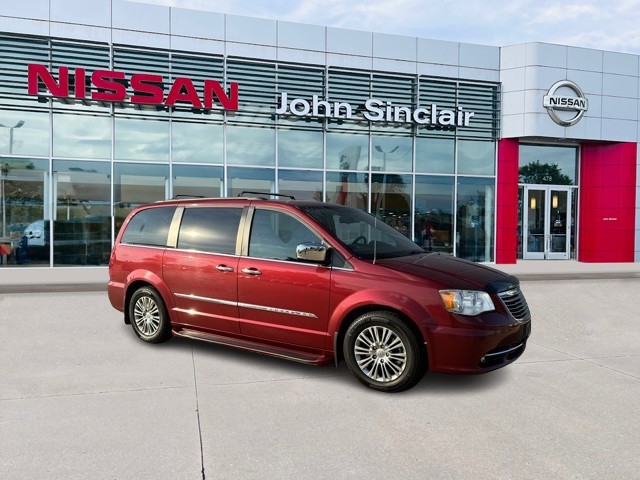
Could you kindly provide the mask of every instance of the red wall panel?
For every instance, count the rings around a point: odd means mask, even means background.
[[[578,260],[584,262],[634,262],[634,256],[636,174],[637,148],[635,143],[618,143],[616,144],[583,144],[581,152],[581,162],[579,188],[579,229]]]
[[[501,139],[498,144],[497,177],[497,201],[496,224],[497,228],[496,243],[496,264],[511,264],[516,263],[517,256],[518,218],[518,185],[519,139]]]

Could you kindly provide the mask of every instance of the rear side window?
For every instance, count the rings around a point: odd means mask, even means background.
[[[163,207],[146,209],[139,212],[133,217],[127,226],[120,243],[154,246],[166,246],[167,242],[169,229],[175,212],[175,207]]]
[[[242,208],[214,207],[210,208],[188,208],[184,211],[178,240],[177,248],[224,254],[235,254],[238,229],[242,213]]]

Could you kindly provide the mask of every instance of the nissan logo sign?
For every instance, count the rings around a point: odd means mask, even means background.
[[[580,87],[572,81],[566,80],[555,82],[544,97],[543,104],[551,118],[558,124],[562,126],[571,126],[576,124],[582,117],[588,109],[588,101]],[[575,95],[563,95],[563,93],[569,93],[571,90]]]

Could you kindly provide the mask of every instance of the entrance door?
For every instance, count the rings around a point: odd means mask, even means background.
[[[526,202],[523,211],[523,259],[570,259],[571,231],[571,188],[554,186],[525,186],[524,193]]]

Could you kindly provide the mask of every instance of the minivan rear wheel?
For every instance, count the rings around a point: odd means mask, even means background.
[[[421,379],[425,371],[426,363],[420,353],[420,349],[417,339],[411,330],[396,313],[384,311],[375,311],[366,313],[358,317],[348,328],[345,335],[343,346],[344,357],[348,367],[358,380],[373,389],[386,392],[398,392],[412,387]]]
[[[153,343],[160,343],[166,341],[172,336],[170,323],[165,305],[159,293],[154,289],[150,287],[143,287],[136,290],[131,297],[129,304],[129,317],[134,331],[139,338],[146,342]]]

